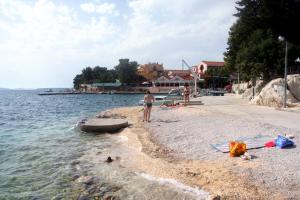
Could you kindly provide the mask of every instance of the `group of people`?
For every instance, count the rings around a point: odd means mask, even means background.
[[[150,117],[151,113],[152,105],[155,100],[155,98],[151,95],[150,91],[147,91],[145,96],[144,97],[144,110],[143,121],[150,122]],[[189,101],[190,91],[188,84],[187,83],[184,87],[183,95],[184,97],[184,105],[186,106]]]

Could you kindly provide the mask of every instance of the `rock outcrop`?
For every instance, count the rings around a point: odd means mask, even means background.
[[[253,91],[252,83],[251,81],[247,82],[245,82],[238,84],[233,84],[232,87],[232,92],[236,94],[242,94],[242,98],[248,101],[252,100],[253,98],[253,93],[254,93],[254,97],[258,95],[261,89],[263,82],[262,80],[258,80],[257,79],[256,84]]]
[[[251,84],[249,84],[249,88],[246,89],[242,95],[242,98],[249,101],[256,97],[260,92],[263,82],[262,80],[258,80],[257,82],[256,80],[256,84],[254,88],[253,88]]]
[[[243,82],[245,83],[235,84],[233,84],[232,87],[232,92],[238,94],[244,93],[250,86],[248,85],[251,83],[247,82]]]
[[[282,78],[278,78],[269,82],[261,91],[251,102],[255,104],[260,105],[275,107],[282,107],[283,103],[284,93],[284,79]],[[287,106],[292,107],[296,106],[299,101],[292,95],[295,93],[291,93],[288,89],[287,92]],[[300,93],[299,89],[296,89],[300,87],[300,82],[295,79],[297,78],[290,78],[293,76],[289,76],[289,80],[292,84],[293,82],[292,87],[291,87],[296,94]]]
[[[288,88],[292,94],[296,99],[300,101],[300,74],[295,74],[293,75],[288,75],[287,79],[288,87]]]

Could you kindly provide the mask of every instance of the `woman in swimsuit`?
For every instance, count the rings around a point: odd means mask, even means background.
[[[185,84],[184,89],[184,104],[186,107],[187,103],[188,101],[189,103],[190,88],[189,90],[188,84]]]
[[[143,121],[150,122],[150,117],[152,106],[152,102],[154,102],[154,98],[150,93],[150,91],[147,91],[145,96],[144,97],[144,102],[145,106],[144,111],[144,116]]]

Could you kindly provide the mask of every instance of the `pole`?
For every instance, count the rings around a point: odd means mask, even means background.
[[[240,88],[240,77],[239,68],[238,70],[238,91],[237,92],[239,96]]]
[[[287,64],[288,52],[288,42],[289,41],[285,40],[285,64],[284,79],[284,98],[283,107],[286,108],[287,94],[287,90],[286,92],[287,88],[287,66],[288,62]]]
[[[195,88],[194,93],[195,97],[197,94],[197,78],[195,76],[194,79],[195,83],[194,81],[195,85],[195,87],[194,90]]]

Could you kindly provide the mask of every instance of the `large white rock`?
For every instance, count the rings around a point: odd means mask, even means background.
[[[262,80],[257,80],[256,82],[256,86],[255,86],[253,91],[253,87],[250,84],[249,82],[249,85],[250,87],[246,89],[242,95],[242,98],[248,101],[249,101],[256,97],[259,93],[261,89],[263,82]],[[254,94],[254,98],[253,96]]]
[[[249,86],[249,82],[242,82],[244,83],[237,84],[233,84],[232,87],[232,92],[238,94],[244,93],[244,91],[246,91]]]
[[[284,80],[283,78],[279,78],[271,81],[262,89],[258,96],[257,96],[250,102],[257,104],[257,105],[261,105],[275,107],[282,107],[283,103],[284,89]],[[287,105],[290,106],[295,106],[298,101],[290,92],[291,91],[287,90]]]
[[[287,78],[288,87],[290,91],[296,99],[300,100],[300,74],[296,74],[292,75],[288,75]]]

